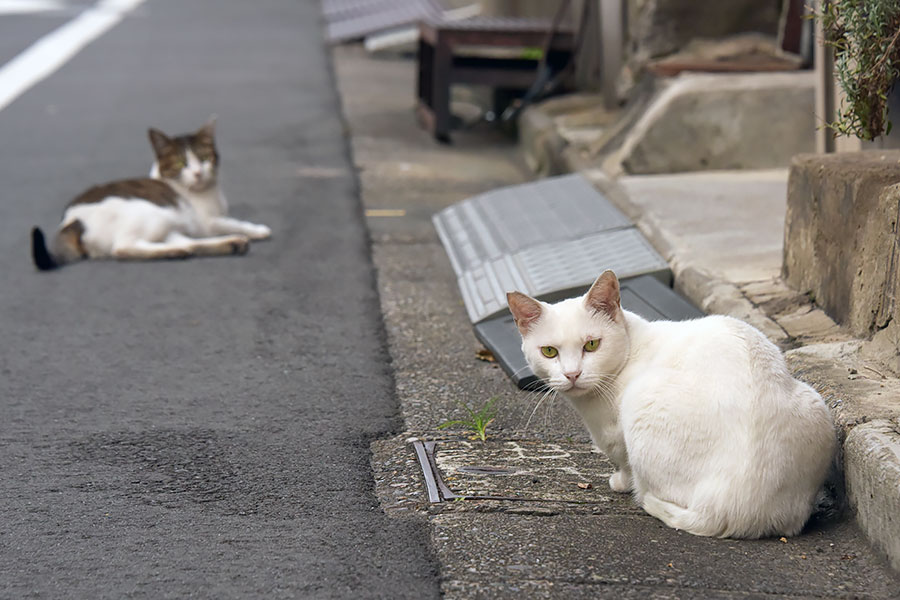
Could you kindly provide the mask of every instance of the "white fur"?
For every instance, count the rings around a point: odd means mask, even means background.
[[[180,210],[170,207],[161,207],[142,199],[109,197],[100,202],[91,204],[78,204],[67,208],[61,227],[64,227],[76,219],[81,221],[85,228],[81,242],[89,258],[102,258],[115,257],[135,246],[138,242],[163,243],[167,241],[171,233],[176,232],[191,237],[201,237],[201,226],[195,214],[188,206]]]
[[[811,387],[791,377],[779,350],[755,328],[731,317],[713,316],[686,322],[647,321],[616,306],[614,318],[590,308],[587,296],[553,304],[540,303],[540,315],[523,336],[523,351],[534,372],[570,400],[583,419],[597,445],[619,469],[609,481],[614,491],[631,491],[644,510],[674,528],[705,536],[756,538],[765,536],[798,534],[810,515],[834,452],[835,436],[827,405]],[[594,353],[582,350],[586,340],[601,339],[600,346]],[[560,354],[552,359],[541,354],[541,346],[554,346]]]
[[[160,176],[158,163],[154,162],[151,168],[150,178],[164,180],[178,192],[182,198],[186,199],[190,209],[194,212],[199,228],[197,233],[187,235],[217,235],[238,234],[247,236],[252,240],[262,240],[271,236],[271,230],[268,226],[238,220],[227,216],[228,210],[228,202],[215,176],[215,169],[211,161],[200,161],[192,150],[185,151],[187,163],[180,172],[178,179],[166,179]]]

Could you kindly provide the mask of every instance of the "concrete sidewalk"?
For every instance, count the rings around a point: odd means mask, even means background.
[[[413,109],[415,65],[412,61],[371,59],[357,47],[335,48],[335,66],[370,231],[397,390],[407,431],[398,438],[374,442],[372,464],[383,509],[397,518],[420,518],[429,521],[434,553],[441,564],[442,591],[448,598],[749,598],[896,597],[897,580],[850,519],[821,517],[796,538],[746,541],[704,539],[669,529],[608,488],[609,464],[591,449],[587,432],[569,406],[517,390],[495,364],[477,359],[478,346],[461,300],[452,269],[429,219],[435,211],[480,192],[531,179],[517,146],[485,123],[454,134],[454,145],[439,145],[416,126]],[[803,339],[759,308],[771,300],[796,320],[813,313],[803,298],[780,287],[776,280],[780,233],[772,233],[785,174],[766,172],[768,206],[758,210],[769,226],[764,237],[742,241],[730,236],[727,210],[714,219],[700,204],[692,215],[681,211],[663,192],[677,183],[666,179],[611,182],[598,173],[588,173],[598,186],[609,190],[672,263],[680,286],[708,311],[736,313],[753,321],[788,348]],[[438,430],[439,423],[464,416],[460,403],[476,408],[495,397],[498,414],[488,430],[488,442],[471,440],[464,430]],[[411,440],[435,440],[433,465],[451,492],[468,499],[431,504]],[[723,235],[692,236],[696,223],[718,223]],[[815,339],[840,343],[841,333],[829,325]],[[728,265],[735,260],[745,265],[735,271]],[[725,278],[743,272],[736,282]]]

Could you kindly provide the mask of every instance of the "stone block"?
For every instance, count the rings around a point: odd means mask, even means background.
[[[779,316],[776,321],[790,336],[795,338],[814,337],[821,337],[840,334],[839,327],[823,311],[804,306],[791,313]]]
[[[679,50],[695,39],[722,38],[739,32],[758,32],[773,35],[777,34],[779,22],[781,3],[776,1],[742,0],[633,0],[628,3],[629,17],[629,35],[632,51],[637,54],[650,57],[662,56]]]
[[[723,74],[683,74],[659,93],[629,133],[619,152],[622,168],[628,174],[648,174],[727,169],[758,169],[786,167],[795,154],[813,151],[815,147],[814,90],[813,73],[789,73]]]
[[[898,244],[898,210],[900,206],[900,151],[872,151],[832,155],[803,155],[795,157],[789,177],[785,232],[783,275],[787,282],[801,292],[807,292],[837,322],[845,326],[856,336],[867,337],[886,326],[895,317],[900,251]]]

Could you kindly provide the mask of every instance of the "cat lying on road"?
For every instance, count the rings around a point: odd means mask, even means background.
[[[36,227],[32,231],[32,257],[38,269],[49,270],[84,258],[149,259],[180,258],[196,255],[244,254],[251,240],[267,239],[272,233],[267,226],[229,218],[227,202],[218,182],[218,157],[214,136],[214,124],[212,120],[196,132],[171,138],[152,127],[148,133],[156,158],[149,178],[127,179],[92,187],[74,199],[65,210],[62,221],[48,249],[42,230]]]
[[[648,321],[621,308],[618,280],[611,270],[604,272],[584,296],[549,305],[515,291],[508,294],[509,306],[523,339],[522,348],[530,367],[551,388],[567,397],[583,419],[595,443],[618,468],[608,481],[613,491],[632,492],[644,510],[670,527],[703,536],[750,538],[798,534],[809,517],[835,452],[835,435],[828,408],[818,393],[790,375],[780,351],[762,333],[744,322],[723,315],[682,322]]]

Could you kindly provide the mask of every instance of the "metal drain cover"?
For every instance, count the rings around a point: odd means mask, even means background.
[[[474,442],[458,439],[444,439],[439,441],[414,440],[413,445],[426,486],[429,502],[435,504],[465,499],[475,501],[495,501],[522,506],[534,505],[555,506],[559,509],[574,512],[602,507],[622,512],[638,511],[628,495],[610,493],[608,478],[614,469],[605,456],[596,452],[590,444],[573,442],[559,443],[524,440],[490,440]],[[487,468],[473,465],[492,465]]]
[[[650,276],[641,276],[620,282],[622,307],[649,320],[683,320],[702,317],[703,313],[667,286]],[[499,316],[477,323],[474,327],[475,334],[481,343],[492,352],[499,365],[516,384],[520,389],[534,389],[540,385],[538,380],[528,365],[521,350],[521,338],[511,316],[508,312]],[[575,295],[586,292],[589,285],[575,291]]]
[[[575,174],[541,180],[536,182],[502,188],[471,198],[445,209],[434,216],[433,221],[456,274],[460,290],[471,322],[478,323],[506,312],[506,292],[517,290],[546,301],[561,299],[590,284],[603,269],[613,269],[622,279],[650,273],[668,285],[672,275],[667,264],[626,217],[582,176]]]

